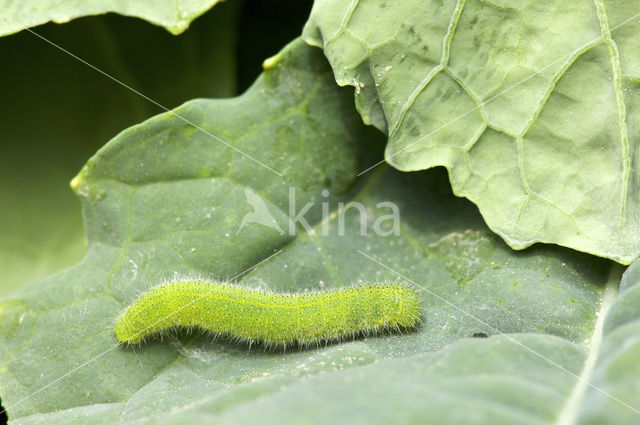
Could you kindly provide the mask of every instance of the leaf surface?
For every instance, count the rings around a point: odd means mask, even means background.
[[[385,160],[403,171],[421,170],[440,165],[447,167],[454,192],[476,203],[490,228],[517,250],[538,242],[554,243],[629,264],[640,254],[640,217],[637,167],[640,120],[640,29],[640,3],[622,0],[565,2],[558,0],[512,2],[469,0],[380,2],[317,0],[304,32],[307,42],[323,48],[339,84],[355,86],[356,106],[365,121],[389,134]]]
[[[384,167],[358,180],[354,171],[377,159],[380,142],[351,110],[350,94],[338,89],[320,51],[297,40],[268,62],[264,73],[246,94],[229,100],[195,100],[124,131],[103,148],[88,163],[72,184],[82,199],[90,248],[80,264],[30,285],[15,298],[0,303],[0,395],[12,421],[19,423],[241,423],[260,421],[267,423],[444,423],[552,423],[566,410],[587,424],[592,418],[585,400],[598,395],[582,389],[572,374],[595,380],[625,402],[637,404],[637,375],[609,374],[611,356],[600,358],[620,330],[638,323],[638,310],[629,307],[637,278],[629,273],[615,305],[620,279],[620,266],[558,247],[541,247],[515,253],[487,228],[473,205],[449,193],[442,170],[406,174]],[[186,276],[225,280],[238,275],[238,284],[282,292],[330,288],[371,281],[403,281],[420,291],[424,322],[415,332],[380,336],[303,350],[265,351],[195,333],[156,339],[134,350],[117,346],[112,328],[117,315],[143,291],[160,282]],[[293,235],[259,223],[242,224],[243,217],[253,211],[250,199],[261,199],[278,227],[288,230],[290,189],[295,194],[296,212],[311,202],[306,217],[313,231],[308,233],[298,222]],[[622,333],[622,365],[634,368],[632,355],[636,343],[632,333]],[[608,417],[628,419],[627,408],[602,398]],[[392,208],[382,202],[394,202],[402,216],[397,236],[386,217]],[[366,214],[354,207],[338,215],[337,202],[361,202]],[[187,123],[180,116],[233,145],[233,149]],[[482,331],[490,338],[472,338]],[[331,214],[322,216],[325,202]],[[262,162],[282,176],[256,163]]]

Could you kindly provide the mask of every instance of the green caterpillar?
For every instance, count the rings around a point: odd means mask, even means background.
[[[184,281],[159,286],[145,293],[126,310],[113,327],[119,341],[137,344],[147,336],[168,328],[185,327],[198,327],[216,334],[228,335],[248,343],[261,342],[268,346],[285,346],[295,344],[310,345],[328,341],[338,341],[362,334],[375,334],[382,331],[414,328],[420,322],[420,301],[415,291],[406,286],[395,284],[371,284],[322,292],[298,294],[278,294],[244,288],[235,285],[192,281]]]

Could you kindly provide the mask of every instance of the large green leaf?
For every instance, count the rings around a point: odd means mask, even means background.
[[[632,358],[633,331],[622,335],[622,364],[632,371],[626,375],[608,373],[606,364],[590,367],[599,356],[604,319],[608,319],[603,348],[612,344],[617,331],[638,322],[638,312],[632,308],[635,278],[628,278],[617,305],[607,314],[619,288],[620,268],[606,261],[552,246],[513,252],[485,227],[474,205],[449,193],[441,172],[403,173],[384,167],[354,182],[354,171],[377,158],[379,140],[367,133],[351,110],[349,95],[337,89],[319,51],[297,41],[268,61],[263,75],[245,95],[229,100],[193,100],[174,112],[234,146],[234,150],[172,114],[164,114],[124,131],[91,159],[73,183],[82,200],[89,234],[89,252],[80,264],[27,287],[16,298],[0,303],[0,395],[15,423],[202,423],[206,420],[217,423],[470,423],[551,423],[560,415],[588,415],[584,397],[594,397],[572,374],[598,378],[598,385],[628,403],[637,403],[638,372]],[[112,328],[116,316],[141,292],[158,282],[184,275],[226,280],[269,258],[237,279],[244,285],[281,291],[326,288],[373,281],[410,281],[421,293],[425,322],[416,332],[383,336],[305,350],[265,351],[196,334],[155,340],[135,350],[117,347]],[[253,210],[248,199],[260,199],[281,228],[288,229],[290,188],[295,192],[296,210],[312,201],[307,218],[315,231],[307,232],[299,225],[293,235],[255,222],[242,226],[243,216]],[[378,221],[390,212],[383,202],[393,202],[401,211],[400,234],[383,235],[390,229]],[[630,418],[625,407],[600,398],[608,418]],[[359,202],[365,207],[366,217],[352,207],[343,217],[335,208],[337,200]],[[479,331],[492,335],[487,339],[470,338]],[[325,203],[333,213],[323,217]],[[256,159],[276,171],[257,165]]]
[[[159,111],[154,105],[29,33],[24,32],[0,39],[0,55],[4,63],[0,68],[0,129],[0,289],[0,296],[6,296],[30,282],[75,263],[81,259],[86,249],[79,203],[68,186],[69,181],[90,155],[120,130],[155,114]],[[171,108],[195,96],[231,96],[235,94],[235,32],[237,2],[220,6],[197,21],[187,33],[177,37],[147,23],[114,15],[79,19],[62,26],[50,24],[38,29],[39,33],[164,105]]]
[[[626,0],[489,2],[477,0],[417,0],[393,2],[317,0],[304,32],[307,42],[324,48],[339,84],[355,86],[356,105],[366,123],[372,123],[389,135],[385,159],[399,170],[420,170],[439,165],[447,166],[454,191],[476,203],[490,228],[503,237],[512,248],[520,249],[539,241],[559,244],[628,264],[640,255],[640,219],[637,166],[640,131],[640,49],[639,2]]]
[[[178,0],[171,2],[160,0],[127,1],[111,0],[85,0],[81,2],[70,0],[22,0],[18,1],[6,0],[0,0],[0,36],[10,34],[48,22],[64,23],[79,17],[114,12],[122,15],[138,17],[165,28],[172,33],[178,34],[186,30],[192,21],[221,0]]]

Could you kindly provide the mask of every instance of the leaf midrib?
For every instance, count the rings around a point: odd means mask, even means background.
[[[608,279],[602,297],[600,306],[596,313],[597,318],[594,326],[594,330],[588,345],[586,347],[586,356],[584,364],[580,374],[576,376],[576,383],[570,395],[566,401],[556,420],[555,425],[571,425],[575,424],[578,417],[579,409],[583,401],[588,388],[590,387],[610,397],[613,397],[603,390],[593,385],[590,381],[593,375],[603,341],[603,331],[605,321],[610,310],[617,298],[619,290],[621,270],[621,266],[615,263],[611,267]]]

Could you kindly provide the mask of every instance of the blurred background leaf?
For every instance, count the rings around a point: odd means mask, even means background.
[[[161,0],[142,0],[125,2],[116,0],[84,0],[80,2],[72,0],[24,0],[17,2],[9,0],[0,0],[0,36],[18,32],[23,29],[50,22],[61,23],[66,23],[73,19],[112,12],[127,16],[138,17],[165,28],[172,33],[178,34],[188,28],[192,20],[199,16],[221,0],[196,0],[168,2]]]

